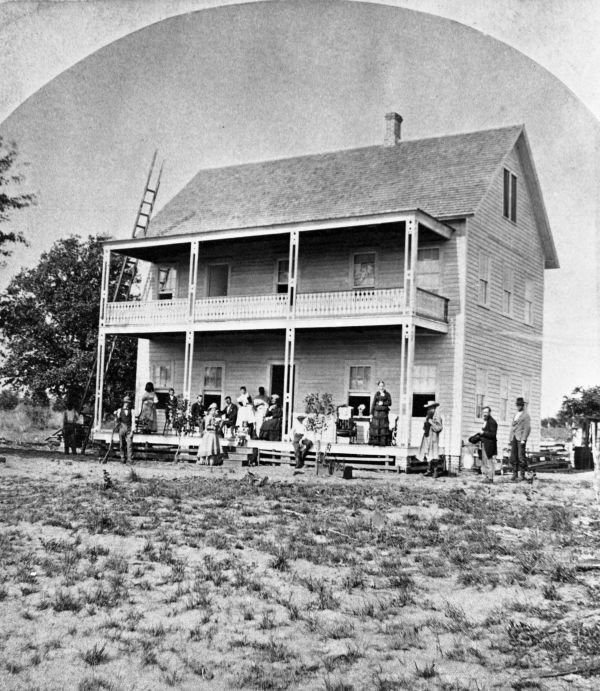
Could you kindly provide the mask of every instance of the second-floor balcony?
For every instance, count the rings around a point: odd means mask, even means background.
[[[299,324],[333,320],[372,318],[378,323],[385,317],[395,320],[412,315],[444,325],[448,318],[448,299],[437,294],[417,288],[415,309],[405,306],[403,288],[387,288],[345,291],[297,293],[293,313],[294,318]],[[195,324],[217,325],[227,322],[272,322],[274,326],[287,318],[290,313],[287,293],[251,296],[225,296],[196,299],[191,321]],[[112,302],[107,304],[105,326],[110,327],[137,327],[145,329],[188,324],[188,299]]]

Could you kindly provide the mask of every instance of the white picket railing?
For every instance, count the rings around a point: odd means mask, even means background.
[[[288,310],[288,294],[275,294],[273,295],[247,296],[225,296],[200,299],[196,300],[194,316],[196,321],[203,321],[249,319],[276,319],[286,317]]]
[[[106,325],[139,325],[176,324],[186,319],[188,301],[184,299],[174,299],[170,300],[133,301],[113,302],[108,302],[106,312]]]
[[[397,315],[410,314],[404,303],[404,292],[402,288],[392,288],[334,292],[302,293],[296,294],[295,311],[296,318],[320,318],[393,314]],[[288,315],[288,294],[253,296],[227,296],[198,299],[195,303],[194,322],[270,319],[282,319]],[[107,305],[106,322],[108,326],[123,325],[134,326],[183,323],[187,318],[187,299],[112,302]],[[442,321],[447,321],[447,299],[418,288],[416,312],[419,315]]]
[[[310,293],[298,293],[295,308],[296,317],[330,317],[393,314],[402,314],[405,310],[403,303],[403,288],[395,288],[391,289],[369,289],[350,291]]]

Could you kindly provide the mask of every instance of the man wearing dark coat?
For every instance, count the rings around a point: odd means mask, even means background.
[[[482,473],[484,477],[483,483],[493,483],[495,474],[497,450],[497,423],[491,414],[491,408],[487,405],[483,410],[483,417],[484,423],[479,434],[481,440],[482,460]]]
[[[230,436],[232,430],[235,428],[237,420],[237,405],[233,403],[230,396],[225,397],[225,408],[221,411],[223,432],[226,437]]]
[[[203,398],[202,394],[198,394],[196,402],[192,404],[190,413],[192,419],[192,423],[194,427],[199,427],[201,433],[204,428],[204,419],[205,409],[203,403]]]

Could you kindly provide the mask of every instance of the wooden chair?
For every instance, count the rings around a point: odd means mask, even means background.
[[[341,406],[337,409],[336,432],[336,443],[338,437],[345,437],[349,439],[349,443],[353,444],[357,442],[357,427],[352,418],[352,406]]]

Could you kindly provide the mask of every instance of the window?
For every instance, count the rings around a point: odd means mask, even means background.
[[[534,283],[532,279],[526,279],[525,283],[524,304],[524,320],[526,324],[533,324],[533,311],[534,289]]]
[[[358,289],[367,288],[373,288],[375,285],[375,252],[353,254],[353,287]]]
[[[208,266],[208,280],[207,293],[208,297],[226,296],[228,294],[229,272],[229,264],[213,264]]]
[[[222,397],[222,390],[223,370],[222,366],[206,366],[204,370],[203,390],[204,396],[204,405],[208,406],[212,403],[216,403],[221,409]]]
[[[503,313],[509,315],[512,313],[513,303],[513,293],[514,275],[513,270],[505,265],[503,273],[503,288],[502,309]]]
[[[276,292],[279,294],[286,293],[288,292],[289,276],[289,259],[282,259],[277,261],[276,272]]]
[[[481,252],[479,256],[479,275],[478,296],[478,300],[481,305],[489,306],[490,292],[491,257],[487,254]]]
[[[152,382],[154,385],[155,389],[164,388],[169,388],[173,386],[173,363],[170,361],[162,361],[153,363],[152,372]]]
[[[364,414],[369,416],[371,401],[371,366],[350,366],[349,371],[348,405],[352,407],[352,415],[359,415],[359,406],[364,405]]]
[[[523,376],[522,383],[522,396],[525,401],[527,407],[531,403],[532,390],[532,378],[529,376]]]
[[[476,370],[476,395],[475,418],[482,419],[482,411],[486,404],[485,400],[487,395],[487,370],[478,367]]]
[[[500,373],[499,400],[499,419],[504,422],[508,420],[509,414],[509,376],[504,373]]]
[[[158,267],[158,300],[172,299],[176,296],[177,288],[177,270],[172,266],[163,265]]]
[[[503,209],[503,213],[504,217],[516,223],[517,217],[517,177],[507,169],[504,169],[504,186]]]
[[[439,248],[425,248],[418,248],[417,257],[417,283],[419,287],[432,292],[439,293],[440,289],[440,252]]]
[[[413,387],[412,410],[412,417],[425,417],[426,411],[425,407],[428,402],[436,400],[437,380],[437,365],[415,364],[413,367]]]

